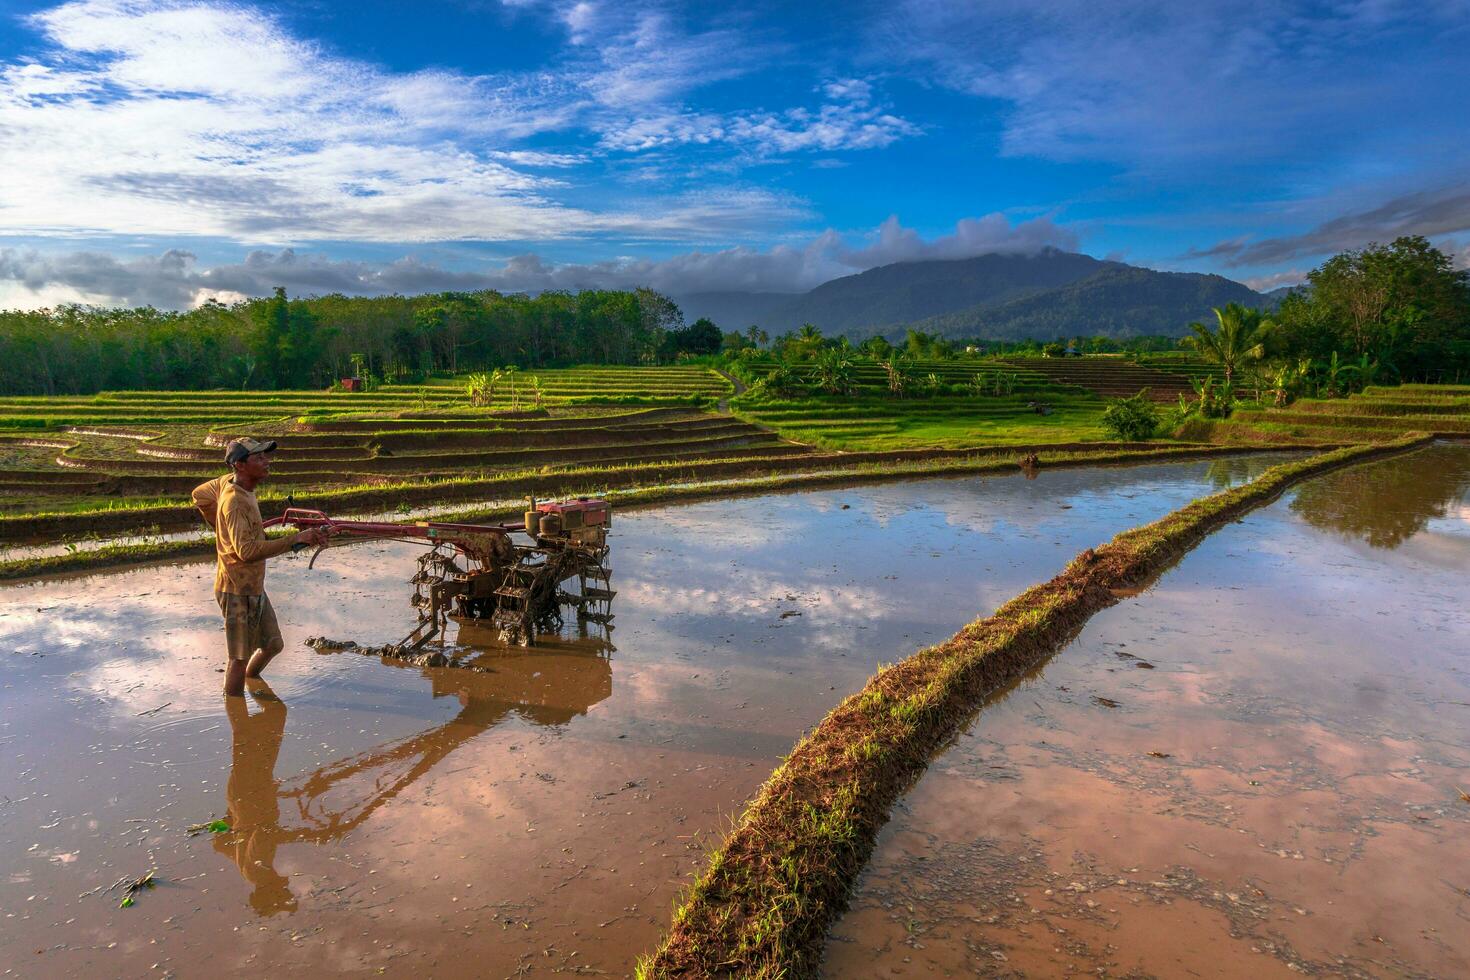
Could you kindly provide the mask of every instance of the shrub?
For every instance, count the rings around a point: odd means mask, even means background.
[[[1148,389],[1144,389],[1132,397],[1109,400],[1102,416],[1102,425],[1107,432],[1122,441],[1137,441],[1151,438],[1158,429],[1160,420],[1157,408],[1148,396]]]
[[[803,393],[805,389],[792,365],[785,361],[778,361],[765,376],[751,390],[758,396],[771,396],[784,397]]]

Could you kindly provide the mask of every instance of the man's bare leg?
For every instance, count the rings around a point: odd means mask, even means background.
[[[244,671],[244,677],[259,678],[264,668],[284,649],[283,641],[277,640],[266,647],[258,649],[251,657]]]
[[[224,694],[228,696],[242,696],[244,692],[244,683],[247,671],[246,661],[231,658],[227,660],[227,664],[224,685]]]

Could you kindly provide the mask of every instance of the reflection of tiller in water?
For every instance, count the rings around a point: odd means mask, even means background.
[[[578,621],[610,625],[612,592],[606,563],[610,505],[604,500],[580,498],[563,503],[531,503],[523,524],[480,525],[434,522],[395,523],[334,520],[319,511],[291,508],[265,525],[289,524],[299,528],[325,527],[333,531],[336,545],[352,539],[400,540],[430,545],[411,581],[417,587],[413,601],[419,612],[418,626],[393,649],[402,652],[414,651],[444,630],[450,617],[460,623],[490,623],[504,642],[531,645],[538,630],[554,630],[562,624],[561,605],[575,608]],[[517,545],[511,539],[511,532],[526,532],[532,544]],[[579,591],[571,592],[564,586],[576,579]]]
[[[225,698],[233,739],[233,759],[226,790],[230,830],[214,837],[213,847],[233,860],[252,889],[248,902],[260,916],[295,911],[297,903],[288,878],[275,869],[276,853],[280,845],[304,842],[320,844],[338,840],[357,828],[456,749],[513,714],[535,725],[562,725],[612,694],[612,667],[606,656],[579,652],[537,653],[499,660],[489,674],[423,667],[433,697],[458,699],[462,709],[443,725],[341,759],[286,781],[277,780],[274,773],[285,729],[287,707],[262,680],[249,681],[260,710],[251,715],[244,698]],[[402,663],[384,659],[383,663],[402,668]]]

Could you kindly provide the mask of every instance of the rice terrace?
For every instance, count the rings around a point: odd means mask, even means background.
[[[208,0],[26,0],[0,17],[0,802],[0,978],[292,976],[749,978],[1002,977],[1470,977],[1470,194],[1461,171],[1470,136],[1453,96],[1470,85],[1462,7],[1286,3],[1119,11],[1115,5],[854,4],[841,9],[541,0],[404,6]]]

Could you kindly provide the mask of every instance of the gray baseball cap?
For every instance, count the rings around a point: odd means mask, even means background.
[[[226,448],[225,460],[229,465],[242,461],[251,454],[273,452],[277,446],[277,442],[273,440],[263,441],[246,437],[231,441]]]

